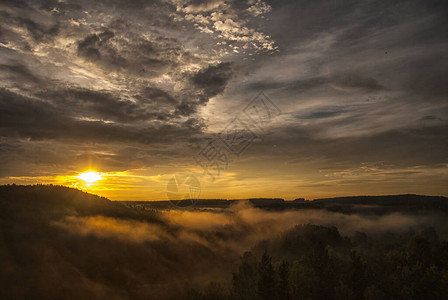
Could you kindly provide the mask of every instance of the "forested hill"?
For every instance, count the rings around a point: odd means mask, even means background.
[[[351,213],[355,212],[359,213],[382,214],[397,211],[413,213],[428,212],[430,211],[444,213],[448,213],[448,198],[441,196],[428,196],[409,194],[403,195],[371,196],[361,196],[341,197],[316,199],[311,202],[317,206],[334,211],[338,211],[346,213]]]
[[[5,185],[0,187],[0,217],[8,219],[28,215],[35,217],[43,216],[47,219],[59,218],[67,215],[88,216],[100,215],[110,217],[124,218],[157,221],[156,214],[150,214],[131,209],[118,202],[111,201],[106,198],[84,192],[80,190],[63,186],[49,185],[30,185],[26,186],[20,185]]]
[[[322,198],[314,199],[313,202],[332,203],[359,204],[372,205],[383,205],[387,206],[402,205],[416,205],[425,204],[432,205],[444,205],[448,204],[448,198],[441,196],[430,196],[410,194],[404,194],[402,195],[395,195],[373,196],[352,196],[344,197]]]
[[[163,300],[180,299],[186,288],[183,283],[187,282],[192,286],[200,286],[204,278],[203,272],[207,270],[207,276],[221,279],[229,276],[231,265],[226,257],[217,258],[217,254],[212,249],[188,238],[192,233],[171,223],[159,213],[149,210],[137,210],[113,201],[74,189],[60,186],[11,186],[0,186],[0,299],[94,299],[125,300],[146,299]]]
[[[248,201],[252,206],[266,210],[278,210],[276,211],[295,209],[322,209],[347,213],[378,214],[385,214],[393,212],[424,213],[431,211],[448,213],[448,198],[441,196],[428,196],[409,194],[403,195],[371,196],[359,196],[324,198],[307,201],[302,198],[299,198],[293,201],[289,201],[279,198],[236,199],[231,200],[223,199],[196,199],[194,202],[194,209],[225,209],[235,204],[240,201]],[[122,201],[126,206],[161,210],[176,208],[168,201]],[[191,205],[191,200],[183,200],[176,203],[181,207]]]

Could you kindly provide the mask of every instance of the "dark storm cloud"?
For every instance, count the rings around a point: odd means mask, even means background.
[[[381,29],[391,28],[395,25],[400,25],[413,20],[423,20],[427,17],[434,17],[438,19],[430,21],[438,25],[446,27],[446,17],[448,9],[446,2],[437,0],[423,1],[397,1],[391,2],[374,0],[362,1],[345,1],[341,2],[321,0],[317,1],[309,0],[301,1],[281,0],[271,2],[273,9],[270,17],[272,21],[266,29],[271,35],[275,35],[276,41],[287,50],[293,50],[288,46],[295,44],[298,40],[303,41],[310,39],[323,32],[330,32],[347,27],[343,34],[342,42],[344,47],[352,46],[361,41],[370,42],[366,38],[381,33]],[[438,27],[424,35],[420,30],[411,34],[419,39],[442,38],[442,32]],[[401,44],[402,40],[394,40],[387,43]],[[381,47],[386,45],[377,44],[376,47]],[[285,22],[291,26],[285,27]]]
[[[100,41],[100,39],[97,34],[93,34],[89,35],[83,40],[78,43],[78,55],[81,55],[94,60],[96,59],[100,59],[101,55],[97,47]]]
[[[87,149],[91,153],[94,149],[82,145],[95,142],[110,150],[111,155],[94,155],[97,164],[109,170],[149,167],[155,154],[145,149],[145,145],[162,144],[166,146],[162,153],[173,153],[174,146],[196,139],[207,126],[198,112],[211,98],[223,92],[231,76],[230,63],[221,63],[214,57],[210,58],[207,46],[199,51],[184,46],[186,36],[203,44],[204,37],[191,25],[183,21],[174,21],[172,15],[177,10],[173,4],[163,1],[135,1],[131,3],[123,1],[77,1],[70,3],[57,1],[29,2],[12,1],[0,4],[2,18],[0,22],[2,53],[0,64],[2,87],[0,94],[0,132],[3,139],[1,148],[2,157],[12,163],[4,166],[2,174],[29,174],[54,164],[61,168],[65,165],[80,164],[82,159],[89,160],[83,153]],[[145,154],[132,157],[132,153],[121,150],[126,147],[132,147]],[[169,158],[165,156],[162,160],[168,162]]]
[[[121,123],[109,123],[105,121],[96,119],[90,120],[82,119],[70,105],[65,105],[63,98],[58,105],[25,97],[5,90],[0,90],[1,116],[0,125],[2,136],[8,137],[29,138],[36,140],[54,139],[59,140],[70,140],[108,142],[131,142],[148,144],[173,141],[178,141],[199,132],[202,128],[197,121],[193,122],[189,120],[171,124],[167,123],[155,124],[138,124],[134,126]],[[75,95],[83,97],[84,104],[89,107],[90,111],[101,113],[103,116],[120,118],[131,114],[123,114],[128,110],[132,110],[132,107],[123,106],[108,96],[87,91],[70,91]],[[122,109],[122,116],[114,114],[117,109]],[[112,110],[105,109],[112,106]]]
[[[204,90],[206,96],[211,97],[215,96],[223,92],[225,87],[231,76],[231,63],[222,63],[215,66],[210,66],[194,75],[192,79],[193,83]]]
[[[80,88],[73,88],[57,91],[42,91],[39,95],[43,98],[51,99],[61,107],[59,109],[71,114],[75,117],[87,117],[99,119],[105,121],[116,121],[122,123],[130,123],[138,121],[145,121],[156,120],[162,118],[170,118],[169,111],[164,111],[162,102],[158,102],[162,97],[154,97],[157,91],[166,97],[169,97],[169,95],[155,88],[151,88],[152,94],[141,95],[140,101],[134,102],[121,99],[119,95],[113,94],[106,91],[96,91]]]
[[[144,87],[139,95],[140,97],[141,95],[141,101],[151,101],[155,102],[159,104],[175,104],[177,101],[167,92],[163,91],[163,90],[151,87]]]
[[[11,6],[1,5],[7,8],[1,11],[0,14],[3,20],[4,24],[12,25],[12,24],[26,30],[35,42],[47,42],[57,35],[60,30],[60,25],[57,21],[53,21],[50,17],[50,21],[42,19],[42,15],[40,15],[33,9],[29,6],[25,5],[14,5],[13,2]]]
[[[437,164],[446,162],[446,135],[434,134],[447,127],[448,115],[447,100],[448,92],[442,78],[446,78],[448,58],[446,51],[448,44],[445,33],[448,29],[448,23],[446,17],[447,7],[439,1],[399,1],[394,3],[377,1],[351,1],[342,3],[329,1],[277,1],[272,3],[271,25],[266,29],[279,44],[282,51],[270,57],[263,57],[263,62],[257,65],[247,64],[251,75],[241,89],[253,93],[262,88],[274,99],[281,101],[280,106],[298,118],[289,125],[293,137],[295,132],[306,132],[305,137],[295,139],[289,136],[285,141],[291,148],[302,149],[295,154],[309,153],[303,157],[326,155],[331,161],[347,161],[346,167],[363,161],[395,161],[399,165]],[[423,119],[428,115],[437,115],[437,121]],[[282,129],[278,128],[277,138],[281,141]]]
[[[198,107],[207,103],[208,99],[222,93],[226,86],[232,75],[231,64],[229,63],[221,63],[219,64],[210,66],[198,72],[191,77],[192,82],[201,92],[198,101],[194,102],[189,99],[185,99],[178,105],[175,113],[184,116],[190,115],[197,111]]]
[[[442,33],[448,30],[448,24],[446,16],[447,7],[439,1],[400,1],[392,3],[377,1],[347,1],[343,2],[321,1],[277,1],[272,3],[274,8],[271,14],[272,23],[266,29],[280,45],[282,52],[276,54],[277,58],[269,57],[264,58],[267,65],[271,60],[283,61],[283,72],[290,73],[292,67],[302,71],[301,80],[289,80],[296,76],[288,76],[288,83],[298,82],[298,92],[326,83],[328,72],[337,85],[361,87],[368,91],[376,91],[384,87],[428,94],[446,95],[446,86],[439,81],[444,77],[448,59],[446,53],[446,36]],[[283,80],[279,82],[274,75],[266,86],[267,90],[287,83]],[[263,81],[258,84],[254,83],[255,88],[263,87]],[[269,69],[264,68],[264,73],[270,73]]]
[[[407,65],[407,69],[400,86],[404,89],[421,96],[429,96],[429,101],[436,100],[441,97],[446,99],[448,92],[448,87],[444,80],[448,75],[448,53],[440,48],[440,52],[433,56],[426,57],[422,57],[417,60],[411,62]]]
[[[390,131],[375,135],[353,138],[349,137],[330,140],[314,138],[317,127],[304,127],[301,131],[296,127],[276,129],[275,135],[263,137],[265,143],[253,145],[253,151],[257,151],[260,155],[267,150],[266,148],[275,143],[280,152],[272,153],[274,157],[276,153],[304,160],[311,157],[323,157],[327,159],[326,166],[341,166],[341,162],[350,165],[359,165],[364,162],[380,162],[398,167],[430,165],[434,166],[444,162],[448,151],[448,127],[445,123],[438,126],[430,127],[422,127],[410,130],[400,130]]]
[[[56,15],[62,15],[75,12],[78,12],[82,10],[82,6],[80,4],[74,3],[68,3],[55,0],[49,0],[47,1],[39,1],[42,3],[39,8],[43,9],[41,10],[46,10]]]
[[[17,61],[9,61],[8,64],[0,64],[0,73],[1,71],[3,76],[7,77],[8,80],[17,82],[26,81],[34,83],[38,83],[42,80],[36,75],[26,66]]]
[[[368,78],[361,76],[357,74],[337,74],[331,79],[331,83],[342,88],[350,88],[361,89],[367,92],[380,90],[384,88],[373,78]]]
[[[96,24],[92,26],[95,31],[87,30],[85,19],[78,16],[81,5],[62,5],[56,2],[49,2],[42,5],[26,6],[27,13],[31,18],[27,21],[23,18],[19,19],[19,26],[27,27],[29,35],[37,44],[42,38],[37,35],[56,35],[59,31],[44,31],[44,26],[30,19],[42,19],[45,14],[40,9],[55,12],[50,19],[56,24],[61,19],[67,21],[71,12],[76,14],[75,19],[70,19],[71,27],[66,23],[60,37],[64,39],[79,36],[75,43],[77,55],[101,68],[107,75],[114,71],[120,76],[127,75],[133,76],[124,80],[135,87],[132,97],[135,99],[126,99],[114,92],[91,90],[71,84],[68,88],[59,81],[47,82],[49,89],[36,90],[35,95],[48,102],[62,102],[78,117],[98,117],[102,119],[124,122],[139,120],[170,120],[180,117],[189,117],[196,113],[199,106],[206,104],[209,98],[215,96],[223,91],[230,75],[227,64],[216,66],[212,65],[210,70],[205,67],[205,73],[183,72],[177,71],[186,63],[201,64],[201,58],[191,54],[188,50],[183,49],[181,42],[176,37],[168,37],[157,29],[151,31],[151,39],[146,38],[130,19],[112,18],[108,25],[111,29],[107,29],[102,24],[100,31]],[[158,88],[151,79],[166,74],[177,78],[173,79],[190,81],[190,77],[198,82],[196,88],[185,88],[175,93]],[[104,8],[107,12],[114,5],[123,6],[130,10],[137,10],[149,7],[156,9],[147,11],[155,15],[162,10],[172,10],[171,6],[152,7],[155,3],[137,2],[130,6],[119,1],[110,3]],[[31,81],[38,82],[39,78],[28,71],[28,66],[2,64],[3,68],[11,73],[15,73]],[[95,5],[92,14],[100,16],[99,7]],[[12,11],[18,15],[20,11],[14,7]],[[166,18],[161,13],[158,18]],[[81,7],[89,6],[83,3]],[[8,12],[7,17],[13,17]],[[211,86],[206,86],[207,80]],[[145,84],[142,80],[148,80]],[[71,59],[62,57],[60,59]]]
[[[47,38],[51,38],[55,36],[59,33],[59,24],[57,23],[47,28],[43,26],[41,26],[33,21],[29,19],[21,18],[16,19],[18,23],[18,24],[26,28],[36,42],[43,42]]]
[[[255,90],[263,90],[284,89],[290,92],[306,92],[320,88],[331,88],[335,89],[339,88],[344,89],[358,89],[367,92],[382,90],[384,88],[377,80],[357,74],[349,73],[339,73],[325,77],[315,77],[299,80],[280,82],[271,82],[267,81],[263,82],[256,82],[250,85],[250,89]]]
[[[151,77],[158,76],[166,72],[172,72],[175,67],[182,62],[178,58],[186,52],[176,45],[180,42],[174,39],[158,38],[152,41],[146,41],[135,35],[134,40],[130,41],[126,33],[120,28],[121,32],[115,33],[108,29],[104,31],[87,35],[84,39],[78,41],[77,51],[78,55],[104,68],[108,71],[113,70],[113,71],[126,72],[130,75],[141,77]]]
[[[272,128],[261,144],[253,144],[252,155],[269,159],[278,158],[278,163],[288,156],[295,167],[283,167],[282,172],[293,169],[293,174],[303,180],[312,179],[311,183],[320,182],[316,190],[325,190],[324,186],[328,187],[329,195],[338,189],[338,183],[354,186],[356,181],[361,192],[371,186],[374,180],[394,182],[402,181],[402,190],[410,190],[416,181],[419,187],[432,184],[427,193],[447,193],[443,183],[447,178],[446,165],[447,161],[448,97],[447,85],[442,82],[446,75],[448,59],[446,52],[448,41],[444,32],[448,31],[447,6],[440,2],[400,1],[396,2],[366,1],[339,2],[329,1],[277,1],[272,3],[271,23],[265,28],[280,46],[281,52],[271,56],[263,56],[258,64],[246,63],[243,68],[249,74],[236,90],[234,97],[240,92],[251,94],[262,88],[275,101],[287,116]],[[331,181],[333,172],[345,173],[341,177],[354,176],[347,181]],[[320,172],[313,178],[313,173],[317,168]],[[367,171],[366,163],[373,168]]]

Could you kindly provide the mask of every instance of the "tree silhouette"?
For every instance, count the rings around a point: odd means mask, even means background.
[[[279,280],[278,285],[278,299],[281,300],[287,300],[291,299],[291,297],[289,279],[290,272],[289,267],[289,263],[285,260],[283,260],[279,267],[278,272],[278,276]]]
[[[266,300],[272,300],[277,299],[277,280],[275,272],[272,263],[272,258],[265,252],[262,257],[258,267],[258,275],[259,275],[257,287],[257,293],[261,299]]]

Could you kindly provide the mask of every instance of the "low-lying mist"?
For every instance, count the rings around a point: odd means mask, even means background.
[[[139,221],[97,216],[84,217],[68,216],[62,220],[55,222],[54,225],[78,235],[91,235],[103,238],[114,238],[123,242],[134,243],[141,243],[153,241],[189,242],[197,243],[214,251],[226,251],[231,250],[238,253],[248,250],[258,242],[275,237],[293,226],[300,224],[311,224],[337,227],[342,235],[350,236],[357,232],[364,232],[370,235],[379,235],[390,231],[397,232],[431,226],[437,227],[443,236],[446,228],[444,216],[435,214],[427,215],[415,215],[399,213],[392,213],[384,215],[371,215],[349,214],[313,209],[281,211],[270,211],[253,207],[248,201],[241,201],[224,210],[217,211],[199,210],[166,210],[161,212],[162,218],[166,223],[162,225]]]

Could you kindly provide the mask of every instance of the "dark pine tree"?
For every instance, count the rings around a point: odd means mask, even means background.
[[[354,292],[355,299],[364,299],[364,291],[366,287],[366,283],[365,268],[361,260],[361,257],[353,250],[350,254],[351,260],[351,264],[349,276],[350,284],[351,287]]]
[[[283,260],[278,270],[278,276],[279,280],[278,285],[278,299],[281,300],[290,300],[291,298],[290,288],[289,281],[289,273],[290,273],[289,269],[289,265],[287,261]]]
[[[256,274],[257,276],[256,270],[251,261],[253,257],[250,252],[246,252],[242,258],[242,262],[239,268],[238,273],[233,273],[233,278],[232,299],[243,300],[251,300],[256,299],[257,283]]]
[[[257,293],[260,299],[265,300],[273,300],[277,299],[277,293],[276,295],[277,287],[277,280],[275,272],[272,263],[272,258],[265,252],[262,257],[258,269],[258,273],[259,277],[258,278]]]

